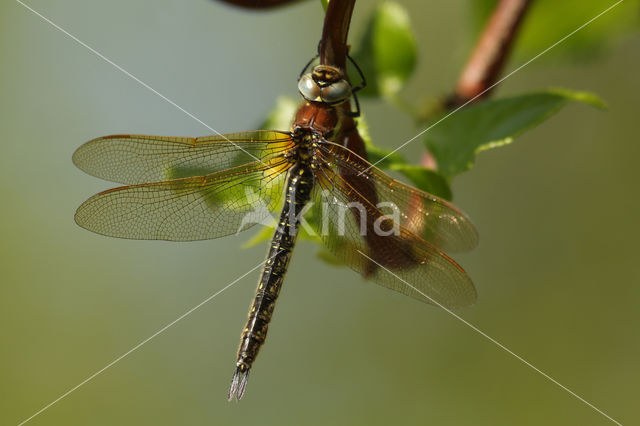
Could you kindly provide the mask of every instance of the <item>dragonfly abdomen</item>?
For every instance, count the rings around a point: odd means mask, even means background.
[[[310,198],[313,185],[313,176],[307,164],[296,164],[291,168],[287,183],[285,202],[279,219],[258,286],[255,297],[250,309],[247,324],[243,330],[234,374],[228,396],[229,400],[235,398],[240,399],[244,393],[250,369],[258,353],[266,338],[268,328],[290,259],[298,231],[300,214]]]

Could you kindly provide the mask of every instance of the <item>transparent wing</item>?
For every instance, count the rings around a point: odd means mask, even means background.
[[[249,164],[202,176],[120,187],[102,192],[85,201],[77,210],[75,220],[82,227],[99,234],[121,238],[184,241],[211,239],[237,233],[259,223],[264,223],[272,218],[270,211],[280,205],[283,185],[290,163],[281,157],[275,157],[261,162],[255,161]]]
[[[322,162],[334,165],[344,181],[372,204],[391,216],[404,228],[442,250],[449,253],[468,251],[478,245],[478,233],[468,217],[449,202],[405,184],[390,177],[351,151],[339,145],[329,142],[323,142],[319,148],[319,156]]]
[[[76,150],[73,156],[74,164],[87,173],[103,179],[128,185],[205,175],[255,161],[259,161],[289,149],[293,145],[289,133],[262,130],[194,138],[150,136],[142,135],[115,135],[97,138],[84,144]]]
[[[450,308],[468,306],[476,301],[476,291],[469,277],[457,263],[432,244],[412,232],[384,213],[367,199],[350,183],[338,173],[337,168],[328,164],[315,168],[317,184],[314,188],[312,209],[313,225],[328,249],[345,264],[380,285],[425,302]]]

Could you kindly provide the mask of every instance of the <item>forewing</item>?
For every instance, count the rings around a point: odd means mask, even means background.
[[[77,210],[75,220],[82,227],[99,234],[122,238],[180,241],[211,239],[237,233],[259,223],[264,223],[272,218],[270,211],[280,204],[283,184],[290,163],[281,158],[274,158],[263,162],[256,162],[207,175],[153,183],[148,183],[121,187],[102,192],[85,201]]]
[[[313,225],[328,249],[341,261],[364,276],[380,285],[407,295],[427,303],[452,308],[467,306],[475,302],[476,292],[472,282],[463,269],[453,260],[436,247],[413,233],[393,220],[365,198],[343,178],[327,165],[316,169],[317,184],[314,188],[312,211]]]
[[[474,226],[466,215],[450,203],[435,196],[412,187],[390,177],[351,151],[339,145],[324,142],[320,145],[318,153],[322,162],[334,165],[340,175],[365,198],[375,206],[379,206],[384,213],[393,217],[404,228],[445,252],[459,252],[472,250],[478,243],[478,235]]]
[[[282,132],[261,130],[195,138],[150,136],[142,135],[115,135],[97,138],[84,144],[76,150],[73,156],[74,164],[87,173],[103,179],[129,185],[205,175],[257,161],[261,161],[285,151],[292,146],[290,134]]]

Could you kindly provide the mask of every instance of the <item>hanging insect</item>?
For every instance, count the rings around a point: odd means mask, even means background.
[[[267,205],[267,212],[281,210],[247,323],[243,330],[234,373],[228,397],[239,399],[243,396],[250,371],[265,338],[295,243],[305,205],[315,205],[313,226],[325,245],[339,260],[372,281],[423,301],[451,308],[469,305],[477,299],[474,286],[464,270],[445,253],[471,250],[477,243],[477,232],[465,214],[446,201],[393,179],[345,146],[344,141],[356,128],[344,128],[343,116],[358,116],[360,111],[355,93],[365,85],[364,76],[360,85],[352,87],[340,68],[318,64],[307,74],[308,63],[299,79],[298,88],[305,101],[297,113],[290,132],[262,130],[194,138],[123,135],[101,137],[83,144],[73,155],[74,164],[89,174],[126,185],[96,194],[78,208],[75,219],[80,226],[97,233],[120,238],[183,241],[211,239],[237,233],[261,221],[254,216],[251,222],[242,219]],[[338,106],[352,97],[357,110],[345,113]],[[392,206],[396,215],[385,214],[381,205]]]

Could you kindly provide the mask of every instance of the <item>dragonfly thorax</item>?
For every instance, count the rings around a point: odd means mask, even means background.
[[[313,163],[315,158],[315,153],[318,146],[318,140],[322,137],[310,129],[302,128],[297,128],[292,135],[295,142],[295,149],[291,151],[290,158],[291,161],[309,164]]]
[[[352,88],[348,81],[344,78],[344,74],[338,69],[331,66],[317,65],[311,73],[305,74],[299,79],[298,88],[300,93],[307,101],[327,103],[327,104],[334,105],[344,102],[351,96]]]

